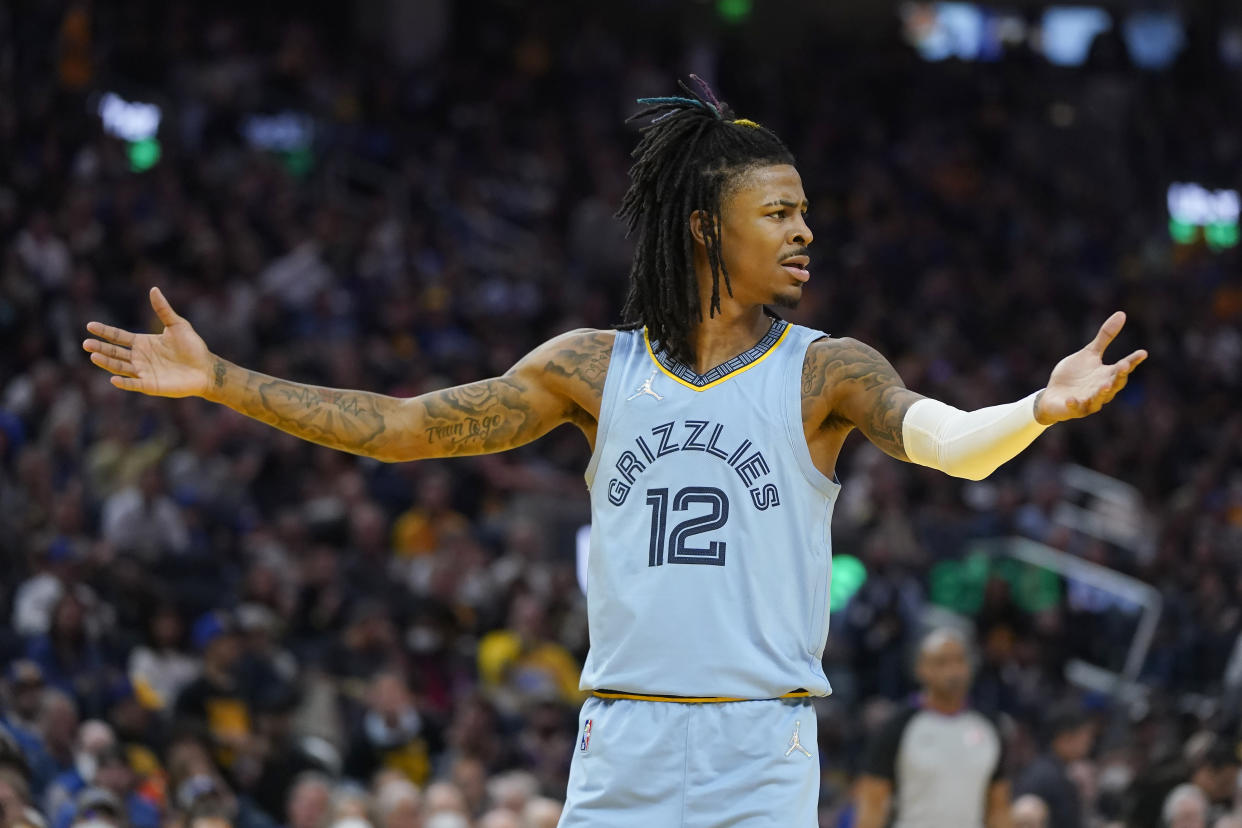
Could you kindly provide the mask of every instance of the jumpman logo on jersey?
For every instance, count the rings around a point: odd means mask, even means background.
[[[800,728],[800,721],[796,721],[794,730],[789,742],[789,746],[784,755],[788,758],[796,749],[809,758],[813,756],[800,742],[800,738],[799,734]]]
[[[646,394],[652,396],[657,400],[662,400],[663,396],[653,390],[652,384],[659,370],[655,368],[652,373],[640,386],[636,392],[626,399],[628,401],[632,400],[642,395]]]

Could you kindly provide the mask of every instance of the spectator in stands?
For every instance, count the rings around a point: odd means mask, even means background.
[[[1171,792],[1180,785],[1189,784],[1197,788],[1213,806],[1226,807],[1233,805],[1236,781],[1242,768],[1234,741],[1224,735],[1202,731],[1187,741],[1180,754],[1157,762],[1133,782],[1126,815],[1127,824],[1139,828],[1155,828]]]
[[[121,676],[119,668],[111,662],[98,629],[87,623],[86,607],[76,592],[66,592],[56,601],[48,633],[28,639],[27,657],[39,666],[48,684],[72,695],[87,713],[100,716],[104,711],[106,688]]]
[[[198,678],[186,685],[176,700],[175,709],[177,717],[187,719],[204,727],[214,740],[217,758],[226,769],[233,764],[238,752],[247,748],[254,727],[253,702],[240,684],[237,669],[241,653],[240,644],[233,619],[222,610],[214,610],[203,615],[195,622],[191,636],[194,647],[202,654],[202,670]]]
[[[120,806],[119,815],[130,828],[160,828],[160,813],[156,805],[138,794],[136,790],[137,777],[129,765],[123,751],[119,746],[114,745],[99,753],[97,760],[97,765],[89,786],[79,790],[72,801],[66,802],[54,816],[51,828],[67,828],[89,812],[91,803],[102,791],[111,796],[103,798]]]
[[[319,773],[311,772],[299,777],[291,789],[286,810],[286,817],[284,825],[288,828],[327,828],[332,803],[333,785],[329,777]]]
[[[1044,729],[1045,750],[1021,773],[1014,786],[1015,795],[1035,794],[1048,806],[1050,824],[1062,828],[1079,828],[1083,823],[1082,794],[1070,777],[1068,768],[1073,763],[1090,754],[1095,738],[1095,723],[1077,704],[1066,702],[1055,707],[1049,712]]]
[[[421,795],[418,787],[403,777],[398,778],[390,777],[376,786],[375,795],[376,828],[421,828],[422,821]]]
[[[115,735],[111,727],[103,721],[88,720],[79,727],[73,747],[73,766],[56,777],[49,786],[45,794],[45,813],[57,817],[65,806],[73,801],[80,792],[92,784],[102,756],[116,747]]]
[[[171,708],[184,688],[199,675],[200,661],[184,650],[185,636],[184,621],[178,609],[173,604],[163,603],[151,614],[146,631],[147,641],[131,650],[127,674],[147,704],[160,709]]]
[[[489,633],[479,642],[478,655],[479,671],[485,685],[494,693],[498,703],[512,707],[521,704],[523,699],[558,698],[570,704],[580,703],[581,693],[578,689],[579,666],[565,649],[547,635],[545,610],[537,597],[520,592],[511,603],[508,628]]]
[[[1193,784],[1183,783],[1172,790],[1164,801],[1161,811],[1164,824],[1168,828],[1208,828],[1209,801],[1203,791]]]
[[[352,734],[346,764],[347,774],[356,779],[368,780],[380,769],[398,770],[407,779],[417,785],[425,784],[431,776],[431,752],[440,742],[436,729],[421,715],[403,677],[399,673],[385,672],[376,675],[369,686],[366,708]]]

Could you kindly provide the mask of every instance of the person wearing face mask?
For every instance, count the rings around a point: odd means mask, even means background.
[[[394,672],[385,672],[377,675],[372,681],[369,689],[366,709],[353,731],[345,766],[347,775],[357,779],[370,779],[377,770],[386,768],[399,771],[408,780],[419,785],[426,784],[431,772],[430,751],[440,742],[438,732],[421,714],[402,676]]]
[[[44,799],[44,813],[51,815],[59,814],[66,805],[71,803],[78,793],[92,784],[99,765],[99,757],[117,745],[115,734],[109,724],[96,720],[89,720],[80,725],[73,749],[73,767],[59,774],[46,791]]]
[[[118,818],[130,828],[160,828],[160,814],[158,808],[138,794],[136,790],[137,776],[127,762],[123,749],[115,745],[102,751],[96,758],[96,768],[91,781],[91,786],[80,791],[74,801],[66,803],[59,812],[53,815],[52,828],[69,828],[86,812],[90,811],[93,802],[104,799],[115,804]]]

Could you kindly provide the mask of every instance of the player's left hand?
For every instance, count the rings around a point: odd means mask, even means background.
[[[1062,359],[1053,370],[1047,386],[1036,404],[1036,420],[1046,425],[1095,413],[1112,399],[1125,385],[1130,374],[1147,356],[1146,350],[1137,350],[1114,364],[1105,364],[1103,360],[1104,351],[1121,330],[1126,320],[1125,312],[1117,311],[1104,322],[1096,336],[1086,347]]]

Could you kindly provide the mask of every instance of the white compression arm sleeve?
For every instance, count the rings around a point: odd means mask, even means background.
[[[1026,448],[1047,428],[1036,421],[1033,409],[1037,392],[1020,401],[966,412],[930,398],[920,399],[908,409],[903,421],[903,438],[905,454],[912,462],[942,471],[950,475],[980,481]]]

